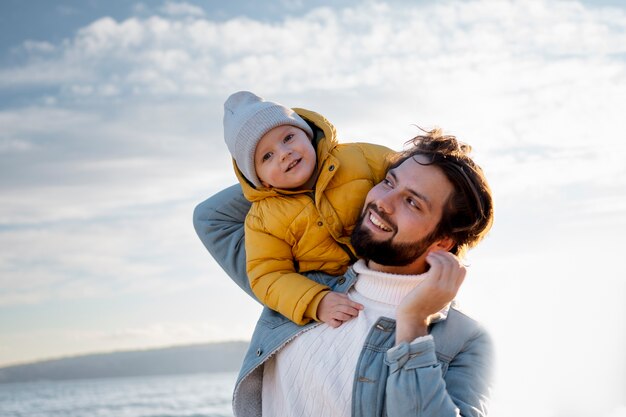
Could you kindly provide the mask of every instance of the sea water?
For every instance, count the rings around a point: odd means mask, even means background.
[[[209,374],[95,379],[89,380],[47,381],[22,383],[0,384],[0,417],[232,417],[231,397],[237,373],[217,373]]]

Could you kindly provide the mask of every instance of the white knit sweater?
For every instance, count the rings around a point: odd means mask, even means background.
[[[347,294],[351,299],[364,305],[364,310],[356,317],[335,328],[322,323],[297,337],[266,362],[264,369],[262,400],[263,416],[305,417],[310,416],[350,416],[352,390],[357,361],[370,328],[381,316],[395,318],[397,306],[403,298],[408,293],[425,278],[426,274],[413,276],[382,273],[370,270],[361,259],[353,266],[359,277],[354,286]]]

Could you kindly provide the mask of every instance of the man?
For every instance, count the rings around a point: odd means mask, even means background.
[[[343,276],[333,278],[323,274],[306,274],[311,278],[327,284],[335,291],[347,293],[350,300],[346,305],[346,321],[336,328],[320,323],[298,326],[266,307],[262,313],[254,333],[235,388],[233,405],[236,416],[409,416],[485,416],[489,390],[492,346],[484,330],[451,303],[464,279],[465,270],[456,257],[478,243],[490,229],[493,218],[491,193],[481,169],[469,158],[470,148],[436,130],[414,139],[411,148],[399,154],[384,180],[368,193],[362,215],[352,235],[352,243],[361,259]],[[245,271],[243,223],[249,204],[244,200],[238,187],[231,187],[200,204],[194,212],[194,224],[199,237],[217,261],[237,284],[252,296]],[[354,301],[365,306],[353,319]]]

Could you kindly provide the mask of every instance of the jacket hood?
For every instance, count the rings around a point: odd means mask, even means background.
[[[317,160],[316,170],[321,166],[324,160],[329,156],[332,149],[338,145],[335,127],[322,115],[313,111],[304,109],[294,108],[293,110],[311,126],[314,135],[313,139],[313,143],[316,150]],[[233,166],[238,180],[242,187],[243,193],[246,199],[252,202],[258,201],[266,198],[281,195],[289,195],[307,192],[307,190],[291,190],[261,187],[255,188],[243,175],[233,159]],[[317,171],[314,175],[318,175]]]

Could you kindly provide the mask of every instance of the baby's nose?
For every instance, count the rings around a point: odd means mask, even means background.
[[[292,154],[292,150],[288,148],[283,148],[281,156],[282,161],[283,160],[288,157],[288,156]]]

